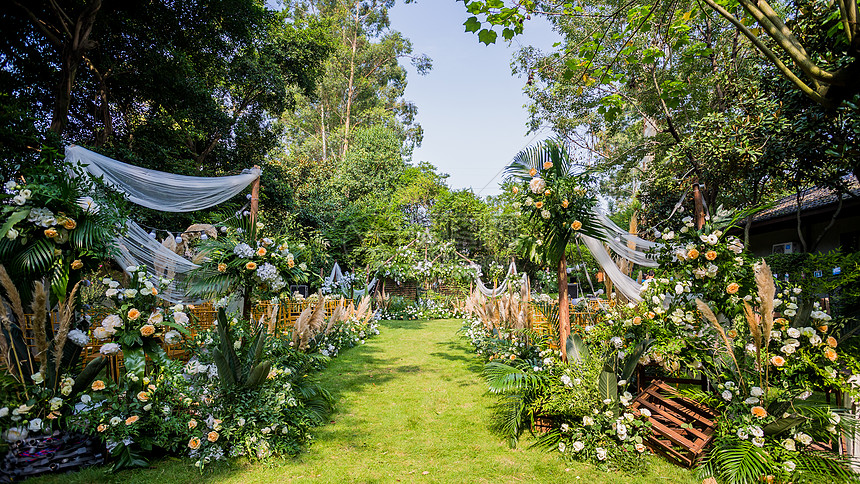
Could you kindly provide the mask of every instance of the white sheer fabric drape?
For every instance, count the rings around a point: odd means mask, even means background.
[[[150,170],[120,162],[78,146],[66,146],[66,160],[74,164],[80,163],[88,175],[97,177],[101,176],[108,185],[127,196],[131,202],[155,210],[169,212],[187,212],[205,209],[223,202],[238,194],[260,176],[260,169],[246,170],[240,175],[221,177],[195,177],[172,174],[154,170]],[[133,221],[128,221],[126,234],[117,238],[118,254],[114,257],[123,269],[132,266],[145,265],[153,278],[168,278],[172,280],[167,290],[158,295],[169,302],[192,302],[186,291],[189,273],[199,267],[152,238],[146,231]]]
[[[120,162],[78,146],[67,146],[66,151],[66,160],[75,163],[80,162],[89,174],[96,177],[102,176],[106,183],[127,196],[132,203],[156,210],[167,212],[189,212],[205,209],[226,201],[239,193],[260,176],[260,169],[244,170],[242,174],[222,177],[198,177],[179,175],[148,169]]]
[[[512,275],[517,275],[517,270],[514,262],[512,260],[506,275],[500,286],[493,289],[489,288],[484,284],[479,275],[476,274],[476,285],[479,291],[486,297],[495,297],[500,295],[507,291],[508,285],[508,278]]]
[[[337,262],[335,262],[330,274],[324,281],[326,287],[332,288],[337,287],[345,295],[349,296],[344,289],[340,287],[340,280],[343,279],[343,274],[342,270]],[[353,289],[352,292],[353,297],[362,297],[372,291],[378,282],[378,278],[374,277],[364,289]]]

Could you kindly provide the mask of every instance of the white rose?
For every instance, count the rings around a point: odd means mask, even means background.
[[[42,426],[42,419],[38,418],[36,418],[29,421],[29,430],[32,431],[37,431],[41,430]]]
[[[791,451],[796,451],[795,441],[790,438],[788,438],[784,440],[782,444],[785,449]]]
[[[598,446],[595,450],[597,458],[601,461],[606,459],[607,454],[607,450],[603,448],[599,447]]]
[[[13,228],[10,228],[5,235],[7,239],[11,240],[15,240],[18,236],[19,235],[19,231]]]
[[[529,187],[533,194],[543,194],[546,188],[546,184],[544,180],[538,177],[534,177],[529,183]]]
[[[572,450],[575,452],[579,452],[583,450],[584,448],[584,443],[580,441],[577,441],[572,444]]]

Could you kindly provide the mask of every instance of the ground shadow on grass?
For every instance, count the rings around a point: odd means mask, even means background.
[[[417,330],[424,329],[427,324],[427,320],[384,320],[379,322],[379,325],[389,329],[400,329]]]
[[[438,347],[444,348],[444,351],[436,351],[428,355],[454,362],[461,362],[465,364],[468,371],[480,374],[483,370],[484,366],[482,362],[474,355],[466,345],[461,342],[453,341],[445,341],[434,343]]]

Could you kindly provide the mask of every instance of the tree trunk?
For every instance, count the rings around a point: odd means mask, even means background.
[[[324,103],[320,102],[321,120],[321,129],[322,149],[323,161],[327,161],[327,142],[326,133],[325,112]]]
[[[344,140],[342,154],[345,157],[348,151],[349,145],[350,124],[351,116],[351,106],[353,99],[353,88],[355,72],[355,61],[358,39],[359,15],[357,10],[356,12],[355,17],[355,29],[351,44],[351,51],[350,70],[346,100],[346,111],[344,131]]]
[[[70,50],[67,46],[62,53],[62,67],[59,74],[60,78],[55,91],[55,98],[51,121],[50,130],[58,135],[62,135],[67,124],[71,100],[71,94],[80,60],[80,54]]]
[[[569,302],[568,295],[568,278],[565,252],[563,251],[559,262],[558,271],[559,299],[559,343],[563,359],[567,361],[566,348],[566,342],[570,332]]]

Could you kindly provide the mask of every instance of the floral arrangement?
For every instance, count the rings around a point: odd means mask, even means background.
[[[258,299],[269,299],[282,296],[290,298],[289,285],[308,281],[307,264],[302,261],[303,244],[289,240],[286,236],[267,236],[264,232],[266,226],[261,222],[251,223],[250,218],[245,218],[235,227],[221,227],[221,236],[201,241],[200,252],[204,257],[201,267],[195,273],[195,278],[189,289],[191,294],[213,298],[220,298],[232,293],[242,293],[248,303],[254,290]]]
[[[0,192],[0,210],[3,222],[0,228],[0,257],[10,276],[21,289],[21,295],[25,304],[31,300],[30,291],[33,281],[47,277],[56,282],[50,286],[54,297],[62,301],[81,278],[81,274],[113,251],[113,241],[123,225],[126,206],[121,196],[105,188],[100,182],[83,175],[82,170],[65,162],[61,156],[47,148],[38,163],[22,169],[22,178],[7,181]]]
[[[99,350],[102,355],[109,356],[114,355],[122,351],[124,363],[129,373],[135,374],[137,378],[142,378],[145,370],[145,360],[147,356],[161,366],[167,366],[170,362],[161,344],[178,344],[184,336],[189,334],[186,327],[190,321],[183,305],[178,304],[165,310],[164,301],[157,296],[171,283],[169,279],[155,277],[150,275],[145,266],[129,266],[125,270],[129,278],[128,286],[123,288],[119,282],[105,277],[101,282],[108,288],[104,295],[112,302],[114,307],[92,331],[93,337],[101,341],[110,341],[103,344]]]

